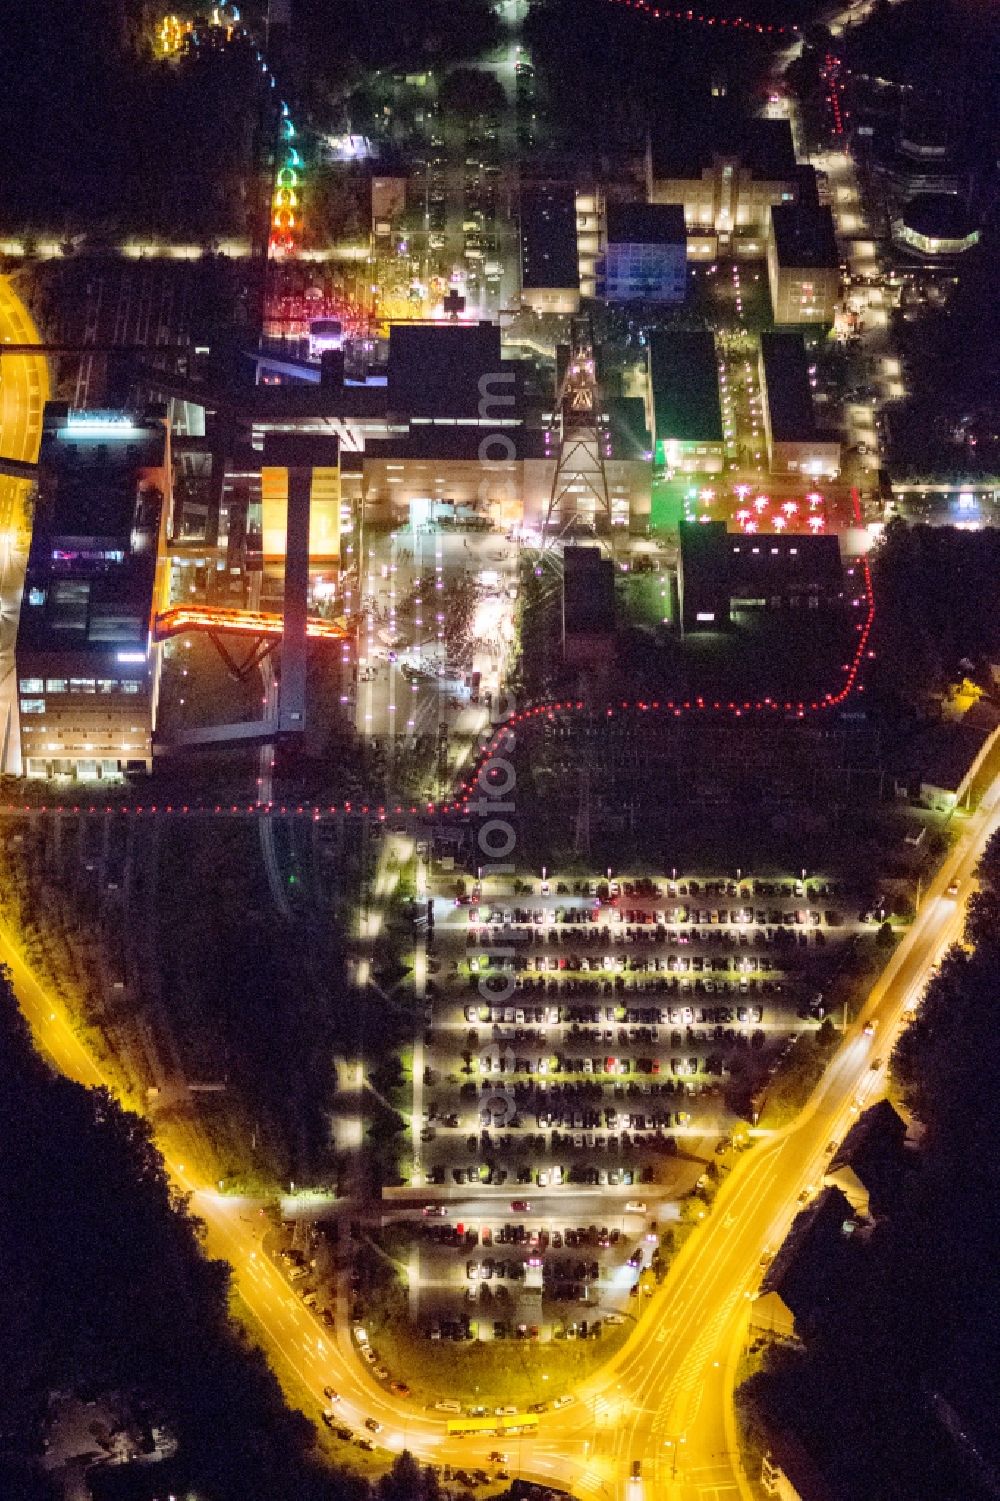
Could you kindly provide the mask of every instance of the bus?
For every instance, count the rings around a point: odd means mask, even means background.
[[[510,1436],[535,1432],[538,1427],[539,1419],[537,1414],[520,1413],[508,1415],[453,1419],[448,1422],[447,1431],[449,1436],[477,1435],[482,1436]]]
[[[311,319],[309,325],[309,357],[314,360],[320,358],[328,350],[338,350],[343,348],[344,334],[342,322],[336,319],[319,317]]]

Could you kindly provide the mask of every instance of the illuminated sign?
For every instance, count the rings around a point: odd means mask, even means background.
[[[66,419],[65,433],[72,436],[98,436],[105,439],[115,439],[133,437],[138,431],[133,417],[126,413],[117,412],[77,410],[69,413]]]

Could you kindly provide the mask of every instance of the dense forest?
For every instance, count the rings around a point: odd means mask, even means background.
[[[918,524],[911,527],[898,518],[890,523],[872,559],[874,590],[877,608],[874,641],[877,655],[870,681],[883,709],[927,712],[947,686],[967,673],[978,677],[986,687],[991,683],[989,664],[1000,659],[1000,622],[995,605],[1000,589],[1000,534],[994,528],[972,531]]]
[[[88,1090],[53,1073],[33,1047],[5,974],[0,974],[0,1319],[0,1495],[22,1501],[48,1501],[53,1493],[38,1470],[50,1393],[59,1390],[87,1397],[124,1393],[136,1409],[161,1414],[179,1440],[179,1459],[190,1487],[209,1501],[271,1501],[280,1496],[301,1501],[436,1501],[437,1479],[403,1455],[373,1490],[359,1476],[332,1468],[314,1449],[315,1430],[303,1416],[288,1409],[262,1354],[248,1343],[228,1317],[229,1273],[224,1264],[207,1260],[199,1246],[199,1224],[169,1181],[145,1121],[121,1108],[104,1090]]]

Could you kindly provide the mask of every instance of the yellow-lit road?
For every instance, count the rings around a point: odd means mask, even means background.
[[[47,363],[43,355],[0,356],[0,452],[4,457],[33,462],[37,457],[41,431],[42,411],[49,392]],[[40,342],[39,334],[28,312],[7,277],[0,277],[0,344]],[[26,481],[0,476],[0,528],[6,545],[12,546],[23,517],[23,505],[28,486]]]
[[[499,1441],[511,1452],[511,1469],[582,1496],[639,1501],[648,1494],[672,1501],[724,1501],[747,1494],[736,1456],[731,1402],[733,1371],[763,1250],[776,1246],[795,1212],[800,1189],[821,1176],[828,1141],[840,1138],[864,1103],[881,1093],[882,1071],[872,1070],[873,1055],[887,1056],[896,1031],[946,947],[960,934],[965,896],[984,843],[1000,822],[995,783],[926,895],[917,919],[899,946],[810,1103],[792,1127],[763,1140],[740,1160],[718,1194],[714,1209],[686,1244],[630,1340],[612,1361],[574,1393],[573,1405],[544,1414],[535,1438],[449,1440],[442,1415],[391,1395],[375,1382],[353,1353],[347,1329],[328,1330],[312,1317],[259,1245],[262,1223],[251,1206],[205,1190],[168,1131],[159,1137],[173,1175],[195,1193],[195,1207],[208,1226],[208,1251],[231,1262],[240,1292],[279,1376],[293,1376],[292,1392],[311,1394],[318,1414],[324,1385],[332,1385],[343,1395],[337,1411],[356,1431],[369,1415],[384,1423],[379,1442],[397,1450],[407,1446],[422,1458],[468,1465],[482,1463]],[[86,1084],[102,1083],[102,1074],[59,1009],[30,973],[9,935],[0,930],[0,959],[9,965],[18,998],[41,1046],[64,1072]],[[860,1025],[871,1017],[880,1023],[874,1039],[864,1036]],[[642,1481],[629,1479],[634,1460],[642,1461]],[[955,879],[961,884],[957,900],[945,892]]]
[[[543,1414],[536,1437],[449,1440],[443,1416],[386,1392],[356,1357],[345,1326],[330,1331],[309,1313],[261,1248],[262,1220],[251,1205],[213,1192],[204,1185],[190,1128],[158,1126],[158,1139],[174,1180],[193,1192],[195,1209],[207,1225],[207,1250],[232,1264],[236,1285],[277,1372],[317,1417],[327,1384],[341,1392],[338,1414],[357,1431],[368,1416],[385,1425],[378,1441],[393,1450],[408,1447],[422,1459],[481,1465],[500,1441],[511,1454],[511,1470],[588,1498],[603,1495],[610,1501],[644,1501],[646,1495],[672,1501],[731,1501],[748,1495],[736,1452],[732,1402],[733,1374],[763,1250],[776,1247],[795,1213],[801,1188],[821,1178],[828,1141],[839,1140],[861,1107],[881,1093],[884,1069],[872,1070],[873,1059],[887,1057],[896,1032],[945,949],[960,935],[966,893],[985,842],[1000,823],[997,779],[977,812],[965,820],[960,838],[928,891],[919,912],[806,1108],[792,1126],[763,1139],[737,1162],[703,1225],[689,1238],[632,1336],[616,1357],[573,1393],[572,1405]],[[0,961],[9,966],[17,997],[41,1047],[64,1073],[88,1085],[106,1082],[101,1068],[77,1037],[60,1006],[35,979],[11,935],[0,928]],[[868,1018],[880,1024],[873,1039],[861,1031]],[[635,1460],[641,1461],[641,1480],[629,1478]],[[957,880],[958,898],[946,893]]]
[[[4,343],[39,343],[39,335],[28,312],[6,277],[0,277],[0,456],[33,463],[37,457],[41,434],[43,406],[49,395],[48,369],[44,355],[1,356]],[[0,769],[11,769],[11,757],[5,740],[8,725],[16,730],[13,660],[14,643],[26,555],[20,548],[25,522],[25,503],[29,490],[28,481],[0,475],[0,745],[7,749],[6,765],[0,761]]]

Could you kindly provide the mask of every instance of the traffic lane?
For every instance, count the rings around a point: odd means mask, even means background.
[[[803,1124],[797,1126],[776,1148],[786,1156],[781,1175],[773,1178],[777,1184],[800,1182],[826,1155],[821,1142],[828,1131],[838,1135],[851,1121],[850,1105],[865,1076],[865,1048],[857,1049],[855,1041],[827,1077],[824,1088]],[[756,1220],[749,1215],[744,1219],[742,1245],[735,1243],[728,1267],[716,1266],[718,1275],[729,1275],[734,1286],[746,1292],[753,1279],[752,1254],[760,1244],[761,1232],[778,1237],[798,1207],[789,1201],[788,1191],[781,1190],[771,1195],[762,1194]],[[901,1016],[911,990],[960,929],[961,915],[953,910],[950,922],[933,913],[928,920],[920,942],[913,945],[913,957],[901,964],[884,1000],[887,1021]],[[725,1209],[724,1193],[719,1196],[715,1218],[716,1234],[734,1212],[732,1205]],[[985,833],[963,859],[963,868],[974,866]],[[695,1379],[720,1368],[703,1361]],[[733,1307],[733,1318],[739,1317],[739,1301]],[[945,870],[940,879],[948,878]]]
[[[333,1336],[302,1304],[295,1291],[257,1242],[256,1236],[242,1225],[231,1204],[210,1193],[197,1193],[193,1196],[197,1213],[207,1225],[206,1248],[209,1253],[222,1256],[233,1267],[237,1291],[302,1386],[320,1409],[328,1405],[322,1391],[329,1384],[342,1394],[336,1410],[359,1427],[369,1415],[396,1429],[406,1425],[427,1440],[442,1432],[442,1424],[423,1419],[419,1408],[406,1405],[376,1383],[349,1344],[345,1350],[339,1334]]]
[[[435,1223],[458,1221],[481,1232],[483,1225],[494,1228],[506,1223],[523,1223],[526,1228],[563,1230],[573,1216],[583,1216],[592,1222],[596,1205],[607,1204],[620,1229],[623,1218],[637,1233],[654,1213],[658,1190],[655,1185],[624,1187],[574,1187],[567,1193],[554,1189],[528,1189],[523,1200],[511,1196],[510,1188],[485,1185],[472,1198],[464,1194],[460,1185],[429,1185],[417,1195],[383,1198],[381,1223],[410,1219]],[[646,1211],[632,1213],[625,1210],[625,1202],[646,1202]],[[528,1209],[513,1209],[514,1203],[527,1203]],[[431,1205],[435,1213],[424,1216],[423,1209]]]

